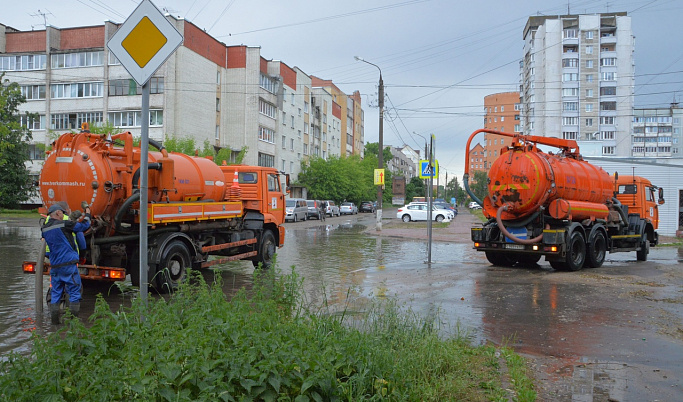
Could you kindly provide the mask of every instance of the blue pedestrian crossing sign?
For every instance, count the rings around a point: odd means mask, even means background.
[[[423,179],[432,178],[438,178],[438,161],[436,160],[433,161],[433,165],[430,165],[429,160],[419,160],[419,169],[418,174],[419,178]]]

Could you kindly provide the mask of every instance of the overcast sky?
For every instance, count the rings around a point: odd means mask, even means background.
[[[424,140],[413,132],[428,138],[431,133],[436,137],[436,157],[451,179],[454,172],[462,181],[465,142],[473,131],[483,126],[483,99],[487,94],[518,90],[519,64],[523,47],[522,32],[529,16],[566,14],[568,10],[573,14],[626,11],[632,18],[633,33],[636,37],[636,107],[667,107],[675,96],[683,98],[683,0],[614,0],[608,1],[512,0],[350,0],[342,1],[312,0],[151,0],[159,9],[190,21],[228,45],[241,44],[260,47],[264,58],[280,60],[309,74],[334,81],[339,88],[349,94],[356,90],[361,91],[365,116],[365,142],[378,141],[377,68],[353,59],[356,54],[381,67],[386,91],[385,105],[384,144],[399,146],[405,143],[418,149],[424,150]],[[5,0],[0,15],[0,23],[22,30],[44,29],[44,13],[48,24],[60,28],[102,24],[105,19],[122,23],[140,2],[132,0],[26,0],[17,2]]]

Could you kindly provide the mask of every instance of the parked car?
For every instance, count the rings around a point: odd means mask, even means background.
[[[397,218],[401,219],[405,222],[416,221],[426,221],[428,217],[428,207],[426,203],[411,203],[398,209],[397,214]],[[437,222],[450,222],[452,212],[444,209],[440,209],[435,206],[432,206],[432,218]]]
[[[482,208],[478,203],[473,201],[474,202],[470,202],[468,207],[470,208],[468,209],[480,209]]]
[[[340,214],[356,214],[358,213],[358,209],[354,203],[350,202],[345,202],[341,204],[340,209]]]
[[[364,201],[366,202],[361,202],[361,203],[358,209],[359,212],[365,212],[374,213],[375,211],[375,207],[372,202],[368,201]]]
[[[436,203],[432,203],[433,210],[434,209],[440,209],[446,211],[447,216],[451,219],[455,218],[456,213],[454,210],[450,209]],[[427,205],[427,202],[412,202],[408,204],[406,205]]]
[[[291,221],[296,222],[300,220],[306,221],[308,213],[308,207],[306,203],[306,200],[298,198],[292,198],[285,201],[285,221]]]
[[[336,216],[340,216],[340,213],[339,206],[336,205],[334,201],[330,200],[325,200],[327,201],[322,201],[326,204],[325,205],[326,214],[332,217]]]
[[[326,215],[325,209],[323,205],[323,201],[317,200],[306,200],[307,208],[307,218],[315,218],[319,220],[324,220]]]
[[[446,202],[443,202],[435,201],[433,205],[435,205],[440,208],[449,210],[453,212],[455,214],[452,216],[456,216],[458,212],[457,209],[450,204]]]

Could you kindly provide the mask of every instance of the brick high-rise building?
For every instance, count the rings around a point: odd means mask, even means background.
[[[504,92],[489,95],[484,98],[484,106],[485,110],[484,123],[485,128],[508,133],[517,133],[521,132],[520,114],[521,105],[519,102],[519,92]],[[511,143],[511,138],[494,134],[485,133],[485,157],[484,168],[488,169],[499,155],[501,148]]]

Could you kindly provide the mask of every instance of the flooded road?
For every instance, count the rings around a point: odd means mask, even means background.
[[[420,314],[439,314],[443,333],[465,331],[475,343],[490,342],[512,346],[516,351],[533,358],[542,400],[683,400],[683,275],[681,268],[683,248],[653,248],[647,262],[636,262],[634,253],[609,254],[604,267],[572,273],[553,271],[545,261],[533,269],[492,267],[482,254],[473,251],[469,242],[435,242],[432,248],[432,264],[426,264],[426,243],[421,240],[371,236],[361,232],[375,223],[373,215],[360,215],[286,224],[286,244],[278,253],[278,267],[286,273],[292,265],[304,280],[306,302],[319,307],[325,301],[340,308],[354,310],[370,297],[394,296]],[[20,268],[22,260],[35,258],[40,233],[33,222],[0,223],[0,353],[28,350],[31,327],[43,332],[53,330],[47,317],[36,323],[33,308],[33,275],[23,275]],[[216,273],[222,276],[226,294],[252,283],[253,269],[248,261],[220,265]],[[85,314],[91,313],[96,293],[110,294],[105,297],[113,308],[124,301],[116,289],[86,284],[82,306]],[[470,226],[469,214],[457,217],[453,224]]]

